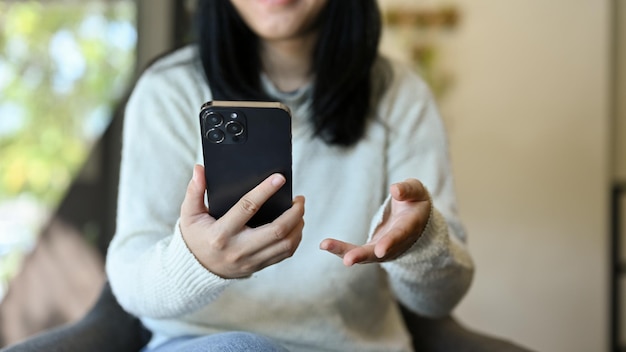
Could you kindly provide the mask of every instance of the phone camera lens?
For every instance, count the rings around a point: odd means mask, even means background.
[[[227,132],[232,134],[236,136],[238,136],[242,134],[244,129],[242,124],[238,122],[232,121],[226,124],[226,128]]]
[[[207,139],[211,142],[214,143],[220,143],[224,141],[225,136],[223,132],[221,130],[213,128],[209,130],[206,134]]]
[[[205,119],[207,123],[214,127],[220,126],[223,122],[223,118],[219,113],[213,112],[212,111],[205,115]]]

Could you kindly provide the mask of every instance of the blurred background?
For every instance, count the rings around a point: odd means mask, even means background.
[[[381,51],[413,65],[429,83],[437,98],[447,127],[461,213],[469,234],[469,245],[477,266],[473,287],[453,315],[470,328],[512,340],[538,351],[618,351],[626,349],[626,296],[623,287],[626,219],[626,0],[472,0],[379,0],[386,19]],[[12,343],[47,328],[78,319],[91,307],[104,281],[103,260],[113,228],[119,157],[120,107],[138,74],[157,56],[187,42],[191,1],[161,0],[0,0],[0,345]]]

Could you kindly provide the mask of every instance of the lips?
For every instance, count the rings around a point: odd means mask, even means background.
[[[296,2],[296,0],[258,0],[262,3],[267,5],[282,6],[289,5]]]

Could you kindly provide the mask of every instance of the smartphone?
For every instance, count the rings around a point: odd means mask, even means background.
[[[239,199],[273,173],[280,173],[286,178],[286,182],[258,211],[246,225],[255,227],[271,222],[292,206],[292,150],[291,115],[288,107],[278,102],[226,101],[209,101],[201,106],[200,124],[206,182],[209,204],[209,214],[216,218],[223,216]]]

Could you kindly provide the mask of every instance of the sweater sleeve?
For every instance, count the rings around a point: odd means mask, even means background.
[[[388,274],[392,289],[401,303],[414,312],[427,316],[442,316],[450,313],[469,288],[473,274],[473,263],[466,247],[464,230],[457,213],[453,181],[449,159],[447,142],[443,122],[440,117],[432,96],[426,84],[415,74],[406,68],[406,72],[396,72],[398,83],[394,84],[386,97],[388,110],[384,112],[390,133],[387,155],[388,188],[392,183],[415,177],[424,184],[430,193],[433,205],[428,223],[417,242],[404,254],[396,260],[381,264]],[[389,206],[389,198],[371,225],[373,231],[383,216],[384,207]]]
[[[193,81],[186,83],[180,76],[175,78],[171,72],[153,67],[145,72],[138,82],[126,107],[124,121],[122,155],[118,199],[117,229],[107,253],[106,270],[114,294],[124,309],[140,317],[157,318],[171,318],[191,312],[211,302],[229,282],[209,272],[196,259],[186,245],[180,232],[178,224],[180,209],[196,158],[199,140],[198,123],[196,118],[199,107],[191,96],[190,87]]]

